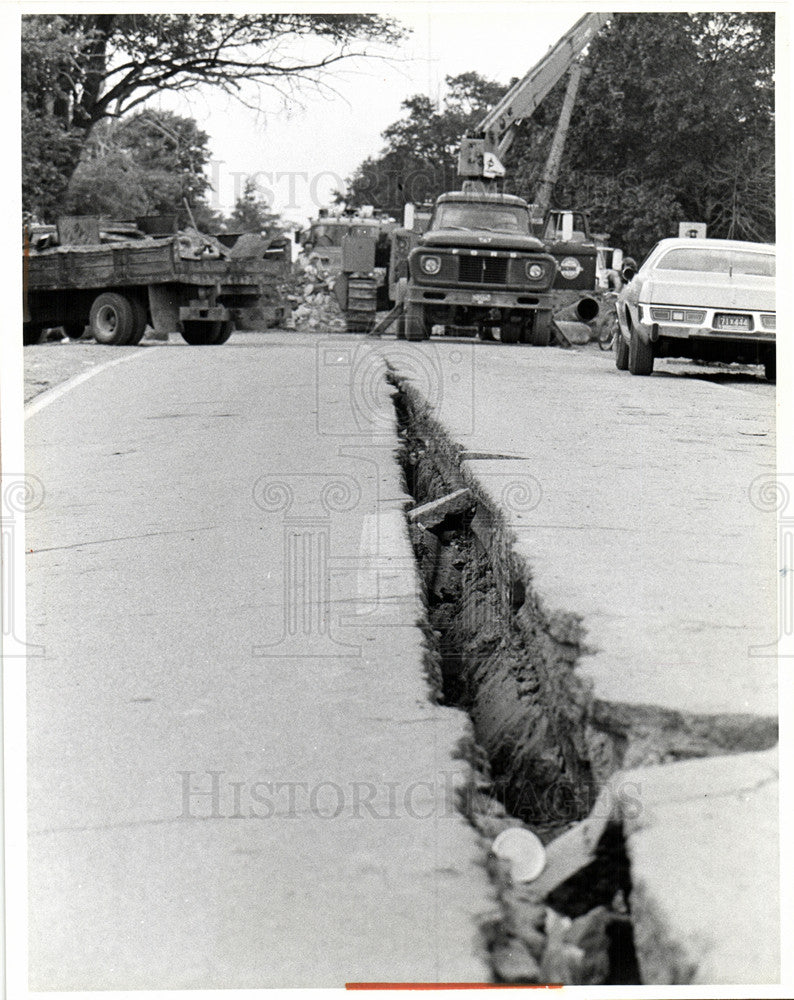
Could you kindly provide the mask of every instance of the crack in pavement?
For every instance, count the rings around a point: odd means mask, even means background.
[[[67,545],[30,549],[26,554],[68,550],[86,546],[104,544],[123,541],[177,534],[188,534],[192,532],[200,532],[213,530],[218,526],[204,526],[185,529],[174,529],[94,540],[73,543]]]

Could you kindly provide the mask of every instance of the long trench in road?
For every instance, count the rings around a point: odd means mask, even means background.
[[[526,568],[518,565],[500,515],[477,493],[476,482],[463,474],[458,450],[424,408],[421,398],[391,372],[401,443],[399,455],[407,490],[419,506],[467,488],[472,501],[426,524],[409,519],[409,531],[424,588],[427,669],[438,701],[466,710],[472,720],[476,742],[468,753],[477,778],[460,807],[487,841],[510,826],[524,826],[548,843],[590,813],[597,791],[580,734],[585,699],[572,674],[583,637],[578,620],[561,618],[546,620]],[[500,903],[500,916],[483,927],[497,983],[636,984],[640,982],[632,935],[629,867],[619,824],[609,823],[590,862],[540,901],[530,885],[512,884],[507,867],[489,854],[489,867]]]

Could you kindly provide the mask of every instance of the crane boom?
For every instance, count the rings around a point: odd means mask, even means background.
[[[477,137],[467,137],[462,141],[459,162],[459,173],[465,177],[486,177],[503,172],[501,161],[512,144],[516,126],[532,113],[578,58],[583,50],[611,16],[607,13],[591,13],[580,18],[540,60],[483,118],[479,124]]]

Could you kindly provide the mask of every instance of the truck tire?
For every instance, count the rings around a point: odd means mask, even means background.
[[[215,344],[219,345],[227,342],[234,330],[234,322],[231,320],[227,320],[220,323],[220,331],[215,341]]]
[[[144,334],[147,325],[148,313],[146,305],[139,298],[133,298],[130,300],[132,305],[135,319],[134,320],[135,325],[133,334],[129,342],[130,346],[139,344]]]
[[[104,292],[97,296],[90,309],[89,320],[91,331],[97,343],[108,345],[128,345],[135,331],[135,314],[130,299],[118,293]]]
[[[552,314],[551,310],[543,310],[535,312],[530,337],[531,344],[535,346],[549,346],[551,341],[552,318]]]
[[[32,323],[23,323],[23,345],[28,346],[38,342],[41,336],[43,328],[40,324]]]
[[[628,357],[628,367],[632,375],[647,376],[653,372],[654,362],[653,348],[651,344],[644,342],[639,336],[635,328],[631,329]]]
[[[202,346],[215,345],[222,333],[221,328],[224,324],[220,321],[198,320],[191,320],[181,322],[181,336],[190,346]]]
[[[514,321],[503,323],[500,329],[500,339],[502,343],[509,344],[515,344],[519,343],[521,335],[521,323]]]
[[[412,341],[417,341],[424,340],[429,338],[429,327],[426,319],[424,306],[413,303],[408,303],[406,307],[405,318],[405,335],[407,340]]]
[[[86,324],[83,322],[71,322],[62,324],[64,332],[69,340],[79,340],[83,335]]]
[[[629,349],[619,327],[618,328],[613,345],[615,356],[615,363],[618,370],[624,371],[628,370],[629,358]]]

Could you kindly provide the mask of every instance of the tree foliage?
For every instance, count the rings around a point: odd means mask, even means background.
[[[322,86],[329,68],[366,51],[371,40],[395,41],[403,31],[392,19],[372,14],[283,13],[257,14],[148,14],[98,13],[22,16],[23,166],[27,213],[47,218],[58,207],[92,131],[103,119],[120,119],[165,89],[175,93],[207,85],[231,94],[248,105],[256,107],[261,87],[275,88],[286,97],[303,84]],[[117,173],[129,172],[118,156],[110,166]],[[47,170],[42,150],[51,149],[52,170]]]
[[[405,115],[381,133],[386,145],[380,154],[364,161],[347,183],[347,190],[336,197],[350,206],[371,205],[399,217],[406,202],[429,201],[454,184],[460,137],[474,127],[487,109],[503,95],[507,88],[472,71],[453,77],[446,77],[447,94],[440,109],[436,109],[430,99],[422,95],[413,96],[402,103]]]
[[[679,220],[706,221],[711,236],[765,241],[774,239],[774,15],[765,13],[707,13],[699,14],[616,14],[590,46],[586,61],[589,72],[581,84],[557,189],[557,203],[591,208],[595,228],[611,232],[613,241],[641,255],[660,237],[677,234]],[[524,179],[536,177],[556,121],[551,114],[544,128],[534,124],[534,141],[517,169]]]
[[[228,222],[228,229],[233,232],[243,232],[254,233],[271,237],[279,236],[285,231],[280,223],[280,216],[276,213],[271,212],[269,203],[262,194],[254,176],[248,176],[245,181],[243,190],[236,202]]]
[[[99,214],[119,219],[134,218],[139,215],[176,214],[184,225],[189,220],[183,202],[197,206],[201,204],[209,183],[203,169],[210,159],[207,134],[200,130],[194,120],[171,113],[146,110],[118,122],[108,121],[97,124],[87,144],[82,159],[72,177],[64,198],[64,211],[73,214]]]
[[[644,253],[661,237],[678,234],[678,221],[706,221],[712,237],[774,240],[774,15],[769,13],[711,13],[615,14],[589,47],[555,194],[556,205],[591,209],[593,229],[611,234],[612,241],[636,256]],[[426,199],[457,185],[455,162],[460,140],[507,89],[469,73],[446,81],[451,91],[439,111],[425,96],[417,95],[404,102],[405,116],[384,131],[385,149],[362,164],[348,182],[347,202],[356,205],[369,203],[399,213],[405,201]],[[510,155],[505,188],[532,200],[552,141],[567,83],[563,78],[518,131]]]

